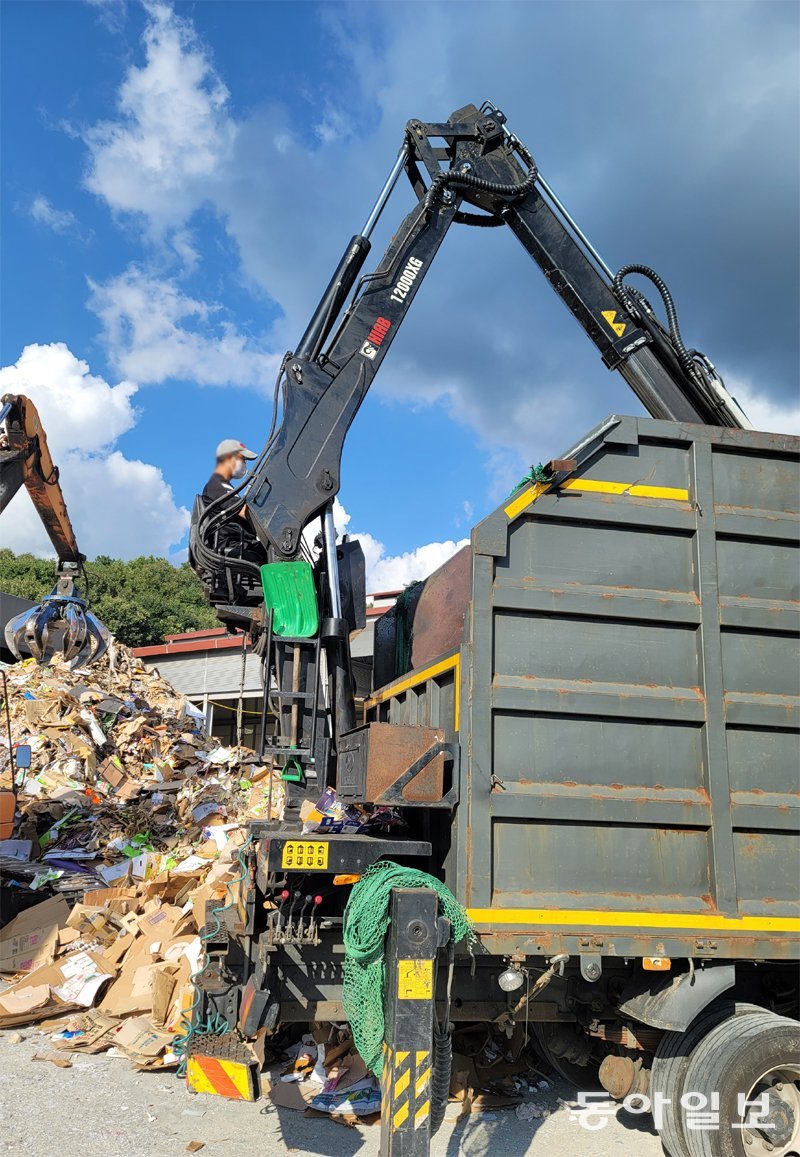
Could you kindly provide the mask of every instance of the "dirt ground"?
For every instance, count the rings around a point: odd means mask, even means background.
[[[313,1154],[325,1157],[377,1157],[380,1126],[350,1128],[326,1119],[309,1119],[299,1112],[276,1109],[263,1100],[253,1104],[234,1103],[215,1097],[193,1095],[171,1074],[140,1073],[124,1058],[57,1053],[72,1060],[72,1068],[62,1069],[46,1061],[33,1061],[33,1055],[54,1053],[47,1036],[27,1027],[21,1043],[12,1043],[12,1033],[0,1033],[0,1151],[34,1157],[180,1157],[192,1141],[203,1142],[202,1157],[239,1157],[246,1152]],[[662,1150],[648,1117],[635,1117],[619,1111],[600,1132],[588,1132],[574,1120],[570,1105],[574,1092],[568,1085],[556,1085],[538,1094],[533,1103],[550,1114],[530,1121],[518,1120],[513,1109],[473,1115],[457,1120],[446,1120],[432,1144],[433,1157],[485,1157],[522,1157],[662,1157]]]

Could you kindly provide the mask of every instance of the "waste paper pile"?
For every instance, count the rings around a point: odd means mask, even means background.
[[[282,818],[286,792],[279,770],[263,764],[251,749],[224,746],[204,732],[202,713],[118,643],[96,666],[71,670],[64,662],[41,667],[31,660],[4,669],[7,698],[0,720],[0,789],[15,789],[13,825],[0,841],[0,1029],[12,1033],[32,1025],[52,1051],[39,1057],[67,1068],[69,1052],[127,1057],[138,1069],[184,1071],[187,1043],[196,1027],[198,998],[192,979],[204,967],[204,921],[236,903],[249,821]],[[248,1044],[263,1092],[274,1108],[292,1108],[349,1124],[379,1119],[380,1087],[356,1050],[348,1025],[312,1025],[268,1037],[264,1029]],[[520,1034],[498,1029],[456,1033],[451,1098],[455,1114],[522,1105],[543,1075]],[[389,808],[371,813],[341,806],[330,790],[314,803],[307,801],[300,813],[304,831],[391,830],[400,820]],[[30,748],[30,767],[18,755]]]
[[[238,859],[247,820],[282,816],[284,783],[251,749],[226,747],[204,733],[202,713],[122,646],[116,645],[98,665],[72,670],[63,662],[41,667],[31,660],[5,669],[10,730],[0,747],[0,785],[16,784],[16,812],[12,837],[0,841],[0,877],[5,925],[0,932],[0,975],[14,981],[0,993],[0,1029],[73,1014],[59,1041],[89,1052],[114,1045],[144,1067],[178,1062],[170,1047],[194,1001],[191,978],[202,965],[201,929],[207,901],[229,904],[241,870]],[[30,747],[30,768],[16,767],[20,747]]]
[[[246,819],[267,818],[271,795],[272,816],[282,814],[283,787],[250,749],[226,748],[204,734],[202,713],[155,673],[149,673],[128,649],[118,645],[95,667],[72,670],[62,663],[42,668],[31,659],[6,670],[11,725],[11,746],[26,745],[31,748],[31,768],[16,772],[20,816],[13,840],[0,841],[0,859],[8,872],[8,857],[17,861],[17,870],[35,889],[68,873],[85,872],[107,885],[126,880],[148,880],[164,871],[188,872],[209,866]],[[0,745],[0,782],[10,783],[9,746]],[[18,866],[35,863],[36,874]]]

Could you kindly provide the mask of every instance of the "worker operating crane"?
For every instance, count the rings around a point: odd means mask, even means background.
[[[84,556],[79,550],[60,484],[58,467],[54,464],[36,407],[26,396],[9,394],[0,399],[0,514],[4,511],[19,489],[24,485],[55,549],[58,561],[55,586],[40,604],[9,621],[5,634],[9,649],[20,658],[24,649],[42,663],[58,648],[54,644],[56,633],[61,632],[60,648],[66,660],[79,664],[97,661],[107,648],[110,636],[101,622],[88,611],[86,601],[75,584],[81,574],[86,582]]]

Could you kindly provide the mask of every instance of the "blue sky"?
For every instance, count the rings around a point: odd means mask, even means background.
[[[494,99],[612,267],[638,260],[654,265],[674,288],[687,340],[708,352],[760,427],[791,430],[797,426],[798,7],[792,3],[359,3],[93,3],[8,0],[2,5],[3,276],[0,389],[31,393],[42,411],[80,539],[87,553],[181,555],[192,497],[209,472],[217,439],[236,435],[259,450],[266,430],[274,373],[282,353],[298,339],[346,241],[364,220],[411,116],[442,120],[463,103]],[[346,442],[340,498],[352,531],[365,533],[374,585],[406,581],[440,561],[531,463],[557,454],[610,411],[640,412],[624,384],[601,367],[593,349],[510,234],[462,229],[449,238]],[[5,514],[1,540],[17,549],[47,547],[23,496]],[[404,189],[390,207],[376,253],[410,202]]]

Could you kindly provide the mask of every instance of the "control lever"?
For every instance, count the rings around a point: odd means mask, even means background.
[[[303,940],[303,925],[306,912],[313,899],[312,895],[306,895],[299,915],[296,933],[299,940]]]
[[[317,910],[322,901],[322,895],[317,895],[313,897],[313,903],[309,920],[308,930],[306,939],[310,942],[316,942],[317,938],[317,923],[316,916]]]
[[[269,913],[268,919],[270,934],[270,940],[274,943],[278,943],[282,938],[280,934],[281,928],[283,921],[283,907],[290,894],[289,890],[283,889],[278,898],[277,907]]]
[[[297,904],[300,899],[300,893],[293,895],[289,909],[287,924],[284,937],[284,942],[288,942],[291,941],[293,929],[293,915]]]

